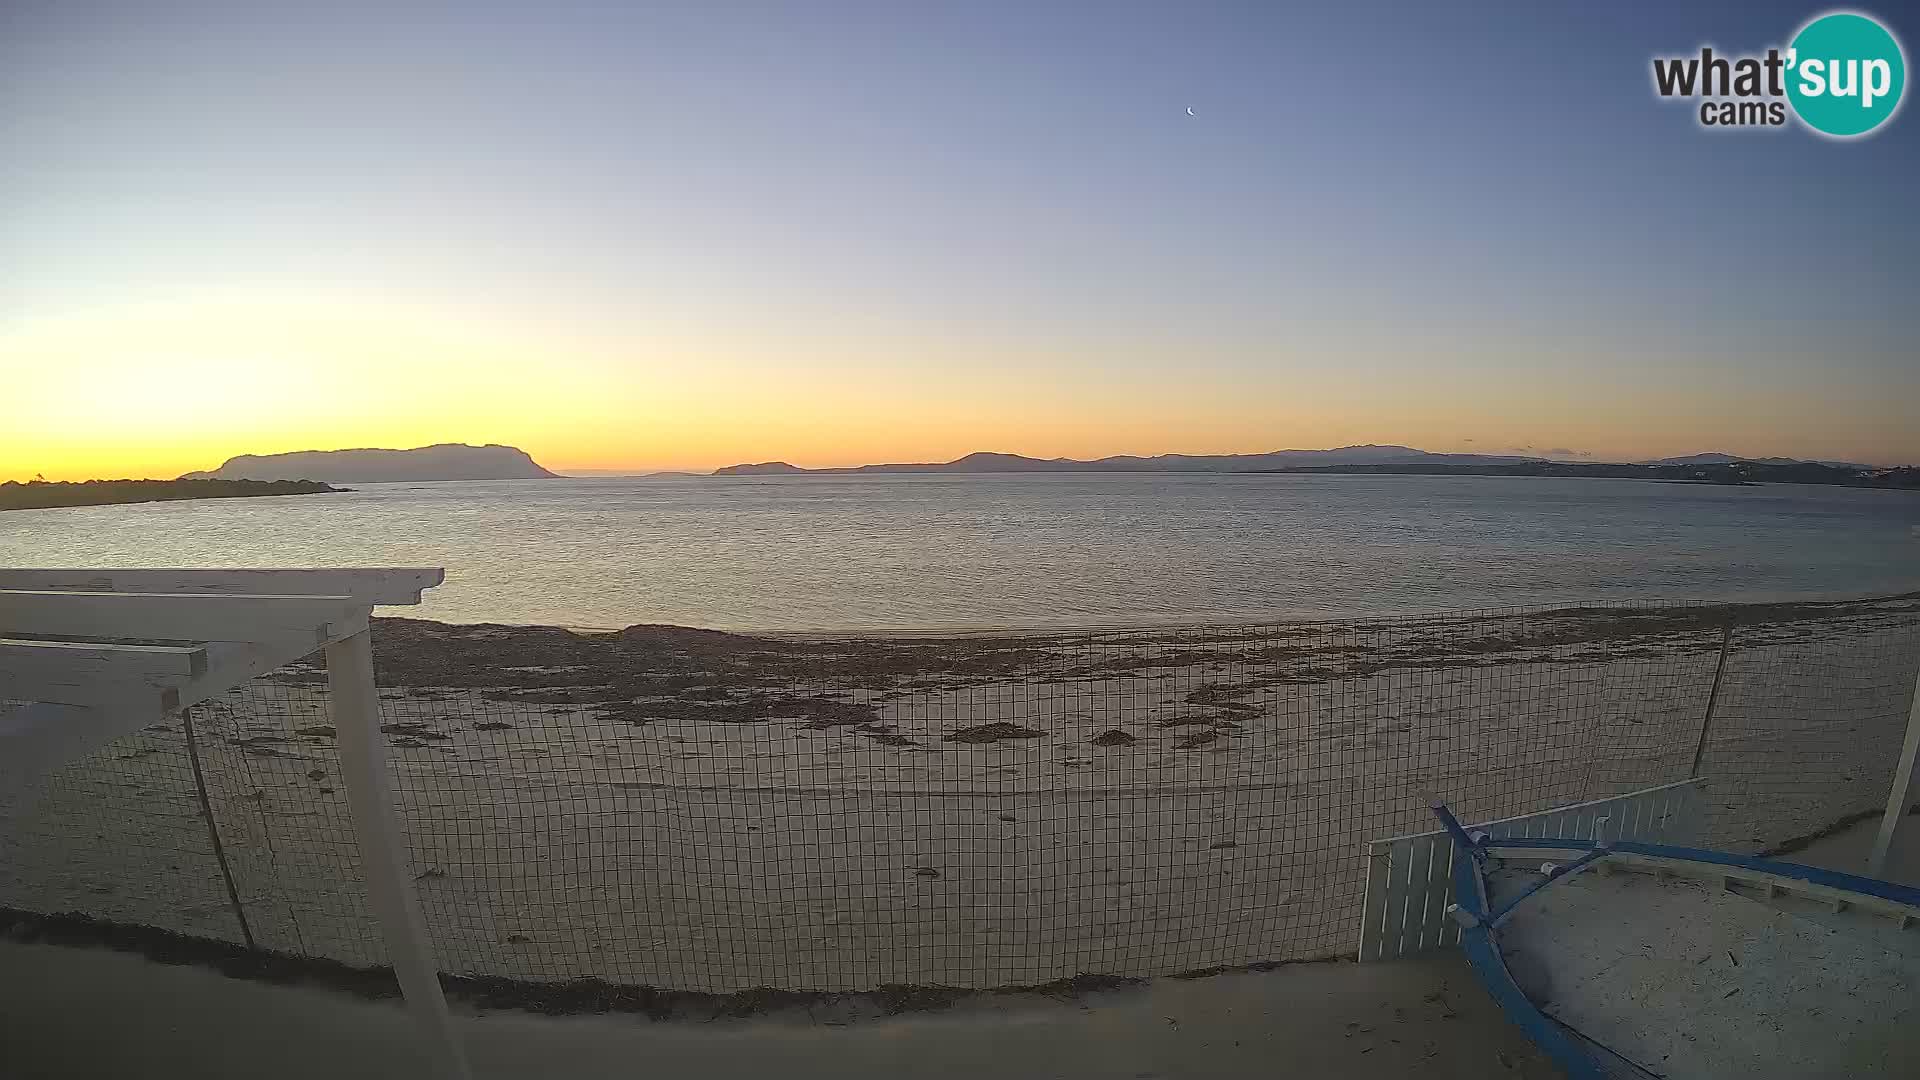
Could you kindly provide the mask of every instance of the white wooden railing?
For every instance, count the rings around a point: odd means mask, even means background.
[[[0,570],[0,796],[13,796],[33,779],[129,732],[159,721],[323,648],[344,779],[359,840],[370,907],[381,926],[398,980],[442,1077],[464,1080],[469,1070],[446,1008],[409,872],[386,766],[368,623],[374,605],[418,605],[423,590],[442,583],[440,569],[314,570],[13,570]],[[17,806],[18,798],[4,797],[0,807]]]
[[[1451,869],[1455,846],[1446,831],[1439,829],[1375,841],[1367,845],[1368,874],[1361,915],[1357,959],[1363,962],[1395,958],[1458,944],[1460,927],[1444,914],[1454,899]],[[1682,845],[1695,839],[1702,816],[1700,792],[1705,779],[1699,777],[1602,799],[1469,826],[1495,838],[1542,837],[1586,842],[1624,840]]]

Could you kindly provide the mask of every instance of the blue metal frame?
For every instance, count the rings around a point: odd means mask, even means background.
[[[1766,873],[1814,884],[1920,907],[1920,889],[1889,882],[1816,867],[1703,849],[1621,841],[1609,845],[1613,852],[1661,857]],[[1489,839],[1482,846],[1568,850],[1589,849],[1591,845],[1573,841],[1538,838]]]
[[[1463,921],[1461,945],[1480,980],[1511,1021],[1573,1080],[1607,1080],[1608,1074],[1594,1052],[1545,1015],[1527,998],[1503,962],[1496,934],[1499,924],[1518,904],[1547,887],[1615,852],[1651,856],[1754,871],[1920,907],[1920,889],[1818,868],[1710,850],[1622,841],[1606,845],[1541,838],[1492,838],[1484,833],[1469,833],[1445,806],[1435,803],[1432,809],[1456,844],[1452,872],[1457,907],[1471,917]],[[1498,911],[1491,911],[1485,872],[1486,848],[1493,847],[1587,852],[1578,861],[1559,868],[1547,880],[1533,886]]]
[[[1455,894],[1461,907],[1475,916],[1475,922],[1462,928],[1461,945],[1481,982],[1509,1018],[1541,1050],[1559,1065],[1571,1080],[1608,1080],[1602,1064],[1560,1027],[1545,1016],[1522,991],[1504,964],[1486,909],[1486,893],[1479,849],[1470,842],[1456,851],[1468,854],[1469,858],[1456,857],[1452,868]],[[1475,908],[1469,909],[1464,898],[1477,898]]]
[[[1490,923],[1496,927],[1505,923],[1515,908],[1541,890],[1555,883],[1584,871],[1615,850],[1612,845],[1601,845],[1593,848],[1573,862],[1559,865],[1498,909],[1491,912]]]

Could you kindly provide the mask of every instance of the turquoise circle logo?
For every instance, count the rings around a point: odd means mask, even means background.
[[[1876,20],[1857,13],[1837,12],[1818,17],[1801,29],[1790,45],[1785,62],[1788,70],[1787,95],[1796,114],[1811,128],[1829,136],[1845,138],[1870,133],[1893,116],[1902,101],[1905,83],[1904,55],[1896,38]]]

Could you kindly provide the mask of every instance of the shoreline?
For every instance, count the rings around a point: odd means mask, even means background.
[[[150,480],[118,479],[77,482],[32,481],[24,483],[10,481],[0,485],[0,511],[76,508],[94,506],[136,505],[163,502],[349,493],[353,490],[315,481],[295,480],[267,481],[204,479]]]
[[[689,623],[636,622],[621,626],[596,626],[557,621],[454,620],[400,615],[396,618],[454,628],[488,627],[509,630],[561,630],[584,636],[612,635],[638,629],[659,629],[800,642],[855,640],[894,641],[961,639],[983,637],[1027,638],[1098,634],[1146,634],[1207,629],[1282,626],[1312,627],[1407,622],[1453,621],[1507,615],[1539,615],[1573,611],[1627,611],[1639,609],[1750,609],[1843,607],[1849,605],[1920,601],[1920,589],[1891,592],[1860,593],[1841,591],[1761,594],[1737,599],[1668,598],[1425,609],[1404,612],[1326,611],[1199,615],[1054,624],[864,627],[769,627],[697,625]]]
[[[1201,705],[1229,714],[1267,686],[1322,683],[1390,672],[1502,666],[1546,661],[1608,663],[1637,656],[1717,648],[1720,630],[1764,629],[1775,642],[1803,637],[1796,631],[1858,619],[1876,622],[1920,611],[1920,592],[1862,599],[1751,604],[1586,605],[1552,608],[1480,609],[1378,619],[1114,627],[1078,630],[744,633],[660,624],[635,624],[615,631],[583,632],[553,626],[445,623],[411,618],[375,619],[375,663],[380,686],[387,691],[462,690],[524,703],[536,701],[599,710],[601,720],[700,719],[746,722],[753,715],[801,715],[819,727],[885,722],[883,705],[914,693],[1012,682],[1041,685],[1127,677],[1169,667],[1191,672],[1222,666],[1273,665],[1277,670],[1239,680]],[[265,677],[272,681],[314,683],[320,672],[297,664]],[[1393,635],[1361,646],[1356,635]]]
[[[1090,476],[1094,475],[1196,477],[1298,475],[1483,477],[1633,480],[1705,486],[1756,487],[1779,485],[1856,488],[1874,490],[1920,490],[1920,466],[1888,466],[1863,470],[1828,466],[1813,462],[1786,464],[1745,461],[1698,464],[1581,463],[1540,461],[1521,463],[1350,463],[1249,468],[1168,468],[1100,467],[1088,464],[1022,468],[957,468],[935,465],[883,466],[813,469],[791,468],[768,470],[761,466],[729,466],[707,474],[689,474],[696,478],[748,479],[931,476],[949,477]]]

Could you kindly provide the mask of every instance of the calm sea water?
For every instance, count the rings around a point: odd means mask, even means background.
[[[1743,599],[1871,594],[1920,589],[1920,493],[1789,486],[1726,488],[1608,480],[1465,477],[1054,475],[988,477],[628,478],[368,485],[350,494],[23,511],[0,514],[0,566],[446,566],[449,578],[416,613],[451,621],[493,621],[611,627],[653,621],[734,629],[911,628],[1072,625],[1377,613],[1640,598]]]

